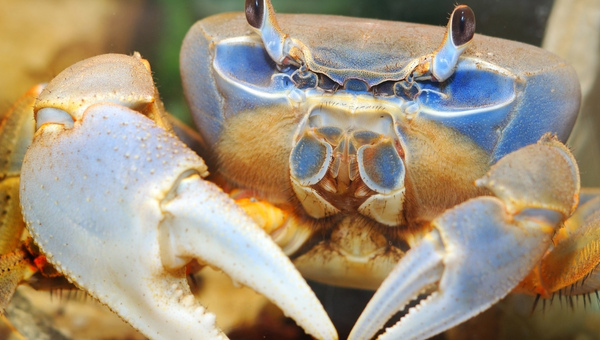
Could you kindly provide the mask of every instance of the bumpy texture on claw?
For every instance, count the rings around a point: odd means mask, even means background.
[[[51,100],[37,107],[37,119],[45,123],[39,128],[23,163],[21,189],[23,211],[30,233],[51,262],[70,280],[106,305],[147,336],[153,338],[217,339],[226,337],[215,325],[215,316],[209,313],[195,300],[187,284],[185,266],[191,259],[215,265],[236,280],[269,297],[309,333],[318,338],[337,339],[336,332],[319,302],[289,260],[259,228],[216,186],[201,179],[207,172],[203,161],[172,134],[139,112],[140,104],[114,103],[108,95],[99,95],[99,102],[90,101],[86,107],[46,110],[53,105]],[[67,72],[79,74],[78,79],[95,76],[86,65],[101,65],[104,57],[109,64],[117,58],[140,58],[109,55],[74,66]],[[112,78],[127,77],[132,73],[118,73],[101,79],[110,82]],[[141,107],[153,106],[154,100],[149,97]],[[124,92],[115,81],[116,93]],[[110,88],[106,83],[99,88]]]
[[[552,138],[544,137],[540,143],[526,147],[508,155],[499,161],[479,183],[486,186],[499,197],[481,197],[472,199],[449,210],[432,222],[433,230],[415,247],[409,251],[383,283],[363,312],[350,335],[350,339],[362,339],[372,337],[392,315],[401,310],[421,293],[430,293],[428,297],[417,306],[413,308],[394,326],[387,330],[379,339],[424,339],[444,331],[480,313],[505,296],[523,279],[540,260],[550,245],[555,232],[578,201],[579,180],[574,159],[564,146]]]
[[[126,119],[128,110],[115,105],[98,105],[87,110],[82,123],[69,131],[58,125],[47,125],[39,131],[23,163],[21,193],[21,202],[28,229],[50,261],[66,276],[91,295],[104,303],[143,333],[152,338],[171,337],[191,338],[200,333],[209,338],[225,338],[215,327],[214,318],[195,301],[186,284],[184,269],[166,273],[161,262],[157,227],[163,217],[158,205],[180,172],[190,169],[202,170],[202,163],[171,136],[158,130],[149,120]],[[144,144],[155,133],[158,143]],[[146,176],[152,176],[156,181],[149,182]],[[172,166],[164,167],[163,160]],[[110,125],[100,126],[108,121]]]

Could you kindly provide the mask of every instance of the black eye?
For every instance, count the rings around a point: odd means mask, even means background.
[[[473,12],[468,6],[464,5],[460,5],[455,8],[452,14],[451,23],[451,28],[452,40],[456,46],[461,46],[471,41],[474,35],[475,31],[475,17]]]
[[[246,0],[245,5],[245,12],[248,23],[255,28],[260,29],[262,25],[264,14],[264,5],[263,0]]]

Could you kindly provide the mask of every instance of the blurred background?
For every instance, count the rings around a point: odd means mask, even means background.
[[[47,82],[68,66],[80,60],[96,55],[109,52],[131,54],[136,51],[150,61],[157,86],[168,110],[187,123],[192,124],[181,90],[178,61],[180,45],[186,32],[195,21],[213,14],[230,11],[244,11],[244,0],[176,0],[0,0],[0,112],[6,111],[15,99],[36,83]],[[552,38],[544,43],[550,49],[574,63],[584,86],[584,111],[570,145],[576,150],[584,185],[600,186],[600,148],[598,114],[600,102],[598,77],[600,0],[556,0],[559,10],[554,14]],[[283,13],[321,13],[423,23],[445,26],[457,0],[273,0],[275,11]],[[475,12],[477,23],[477,33],[520,41],[542,46],[554,0],[464,0]],[[498,309],[509,310],[506,324],[519,325],[526,319],[538,323],[536,330],[529,333],[505,332],[505,338],[516,339],[528,334],[530,338],[567,339],[600,339],[598,311],[588,309],[579,314],[571,313],[568,307],[556,308],[530,316],[531,300],[509,300],[498,308],[485,314],[484,318],[499,319]],[[571,327],[571,331],[558,333],[548,326],[555,317]],[[472,325],[468,323],[462,326],[470,333]],[[586,329],[590,331],[573,332],[572,329]]]

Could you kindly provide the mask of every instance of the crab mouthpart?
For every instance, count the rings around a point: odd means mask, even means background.
[[[293,189],[308,214],[317,219],[345,211],[358,212],[388,226],[396,226],[401,224],[405,192],[404,181],[405,175],[404,150],[395,129],[394,119],[388,112],[378,111],[350,112],[344,109],[318,106],[311,111],[304,125],[300,129],[296,143],[290,155],[290,175]]]

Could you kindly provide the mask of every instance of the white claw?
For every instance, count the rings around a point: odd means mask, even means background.
[[[306,332],[319,339],[332,339],[337,338],[335,329],[317,298],[290,261],[268,235],[264,232],[226,195],[214,184],[204,181],[197,175],[193,175],[180,182],[172,198],[163,203],[165,218],[159,226],[161,251],[163,262],[167,268],[177,268],[193,259],[199,259],[221,269],[236,281],[264,295],[280,307],[287,315],[295,320]]]
[[[438,233],[434,231],[425,237],[420,244],[405,255],[380,287],[372,300],[366,307],[349,336],[348,340],[368,339],[378,332],[390,318],[400,310],[399,306],[403,306],[422,293],[431,285],[439,281],[443,271],[443,247]]]
[[[431,337],[463,322],[480,313],[505,296],[522,281],[548,249],[555,231],[566,217],[577,199],[579,180],[575,170],[574,159],[563,145],[551,138],[543,137],[539,144],[526,147],[508,155],[497,163],[480,182],[492,190],[499,197],[480,197],[469,200],[448,210],[430,223],[434,229],[403,257],[379,288],[357,321],[350,335],[349,339],[368,339],[373,337],[385,322],[422,293],[430,294],[415,307],[411,308],[396,325],[386,330],[378,339],[423,339]]]
[[[199,178],[206,170],[202,160],[173,136],[137,112],[114,103],[91,105],[71,127],[47,121],[38,131],[23,163],[21,178],[22,209],[30,232],[50,261],[69,279],[105,304],[148,337],[158,339],[217,339],[226,337],[215,325],[215,318],[202,307],[190,293],[183,264],[193,257],[218,266],[236,280],[254,288],[269,297],[314,336],[327,339],[337,338],[336,333],[321,305],[291,263],[266,235],[245,216],[224,193]]]
[[[426,339],[465,321],[485,310],[509,293],[526,275],[548,247],[553,229],[562,218],[562,214],[552,211],[534,210],[514,219],[506,213],[502,201],[491,197],[481,197],[464,203],[447,212],[432,223],[437,227],[414,248],[410,250],[384,281],[363,312],[353,329],[350,339],[370,339],[387,320],[423,292],[432,292],[431,285],[435,284],[433,292],[416,307],[411,308],[396,325],[388,329],[379,339]]]

